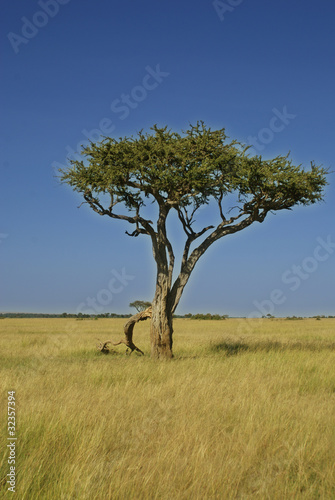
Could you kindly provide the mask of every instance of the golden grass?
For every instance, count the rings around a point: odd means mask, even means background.
[[[175,359],[161,363],[152,361],[149,356],[125,356],[125,346],[115,347],[114,354],[104,355],[95,351],[96,338],[119,340],[125,319],[106,319],[78,321],[74,319],[6,319],[1,321],[1,423],[0,496],[7,497],[5,478],[8,472],[6,440],[6,399],[8,390],[17,390],[17,497],[21,499],[227,499],[249,499],[335,498],[335,320],[237,320],[215,321],[175,320]],[[135,343],[148,354],[150,350],[148,338],[149,321],[135,326]]]

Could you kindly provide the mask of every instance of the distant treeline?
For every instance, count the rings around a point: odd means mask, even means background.
[[[110,318],[128,318],[132,316],[132,314],[107,313],[92,315],[80,313],[76,314],[68,313],[65,312],[61,314],[33,313],[0,313],[0,319],[9,318],[66,318],[87,319]],[[224,320],[230,317],[228,315],[211,314],[209,313],[205,314],[201,313],[193,314],[189,313],[184,315],[174,315],[174,318],[183,318],[197,320]],[[310,317],[319,320],[329,318],[335,318],[335,316],[318,315]],[[302,320],[307,318],[305,317],[290,316],[292,317],[280,318],[277,319],[296,320]],[[275,316],[269,314],[261,317],[265,319],[275,319]]]
[[[92,315],[80,313],[76,314],[68,313],[65,312],[61,314],[33,313],[0,313],[0,319],[5,317],[10,318],[68,318],[85,319],[108,318],[128,318],[132,316],[132,314],[128,314],[108,313]],[[220,320],[227,319],[229,315],[209,314],[211,313],[203,314],[192,314],[190,313],[185,315],[174,315],[175,318],[187,318],[191,319],[214,320]]]
[[[316,315],[318,316],[314,316],[310,317],[310,318],[318,320],[329,318],[335,318],[335,316],[330,316],[320,315]],[[301,317],[293,316],[291,317],[287,317],[284,319],[289,320],[302,320],[306,318]]]
[[[210,314],[211,313],[204,314],[200,313],[194,314],[189,313],[189,314],[184,315],[184,318],[196,319],[207,320],[224,320],[228,318],[229,317],[228,315]]]
[[[0,319],[5,317],[12,318],[71,318],[84,319],[107,318],[128,318],[132,316],[131,314],[125,314],[109,313],[94,315],[85,314],[81,313],[76,314],[68,313],[57,314],[37,313],[0,313]]]

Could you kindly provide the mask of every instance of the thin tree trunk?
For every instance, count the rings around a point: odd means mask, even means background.
[[[163,274],[159,274],[157,280],[156,293],[152,305],[151,330],[150,336],[151,340],[151,356],[155,359],[171,359],[173,356],[172,351],[173,337],[173,316],[171,306],[169,302],[169,290],[168,277]]]

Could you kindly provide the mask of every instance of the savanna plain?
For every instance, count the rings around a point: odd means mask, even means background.
[[[1,444],[0,465],[0,497],[26,499],[239,499],[334,499],[335,492],[335,319],[306,319],[298,321],[279,319],[244,320],[234,319],[215,321],[176,319],[174,325],[174,360],[157,363],[150,359],[149,321],[136,324],[134,332],[135,343],[145,352],[145,356],[125,355],[125,345],[116,346],[107,356],[96,350],[97,339],[118,341],[122,336],[123,319],[77,320],[73,318],[39,319],[4,318],[0,323]],[[6,478],[9,471],[7,440],[7,391],[16,391],[16,493],[8,492]]]

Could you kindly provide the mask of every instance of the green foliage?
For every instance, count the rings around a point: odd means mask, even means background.
[[[226,315],[224,315],[205,313],[207,314],[198,313],[193,315],[190,313],[189,313],[184,316],[186,318],[198,320],[224,320],[228,318],[230,316]]]
[[[143,311],[149,307],[151,306],[151,302],[145,301],[137,300],[129,304],[129,307],[134,307],[139,312]]]
[[[151,127],[151,134],[140,131],[136,137],[126,137],[118,139],[106,138],[100,143],[91,143],[81,151],[87,161],[71,160],[71,167],[67,170],[60,170],[61,180],[90,199],[106,193],[112,197],[109,209],[121,202],[130,210],[138,211],[145,203],[145,198],[151,196],[174,207],[184,207],[192,204],[196,208],[213,198],[217,200],[230,193],[239,192],[239,202],[247,203],[246,209],[252,212],[257,202],[257,209],[274,210],[289,208],[296,204],[307,205],[321,200],[326,181],[326,170],[313,164],[310,171],[306,171],[299,166],[294,166],[287,156],[279,156],[272,160],[265,160],[260,156],[248,157],[248,149],[236,141],[228,142],[225,129],[215,130],[206,127],[203,122],[198,122],[195,126],[191,126],[183,135],[155,126]]]

